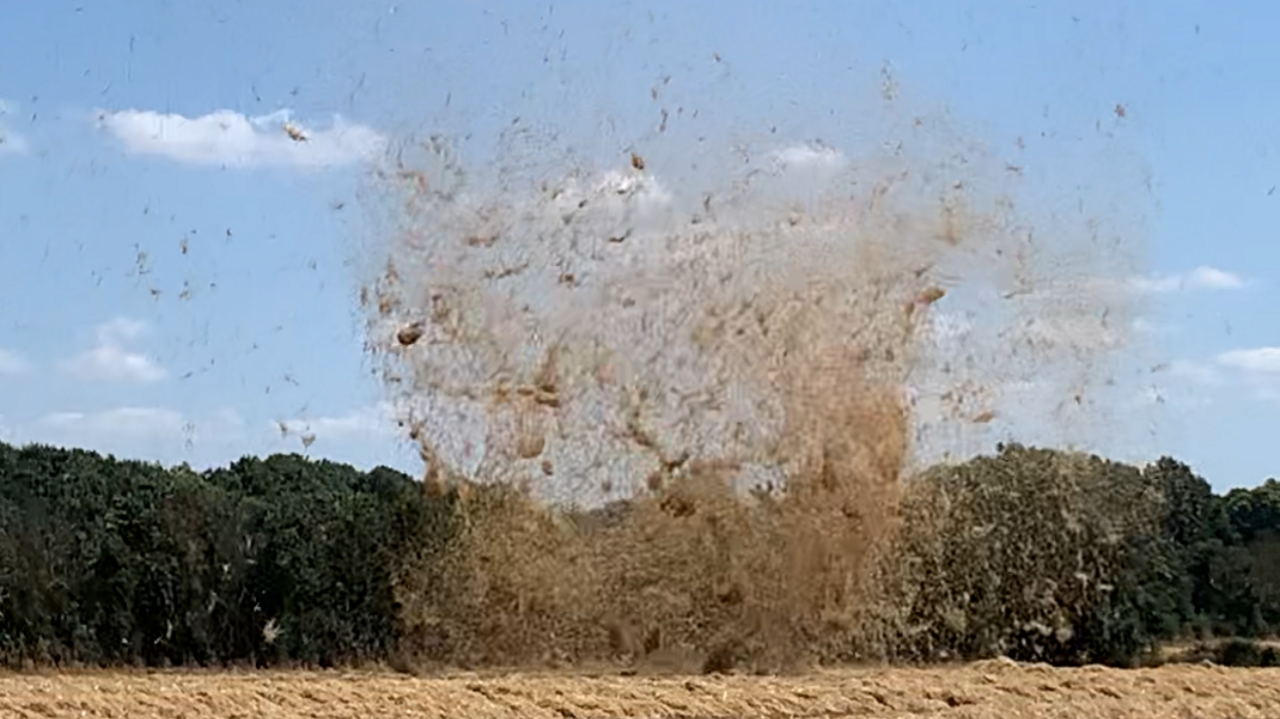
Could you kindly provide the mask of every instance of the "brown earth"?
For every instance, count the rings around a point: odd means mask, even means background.
[[[376,672],[262,672],[258,673],[178,672],[78,672],[0,676],[0,717],[40,717],[448,717],[452,719],[567,717],[966,717],[1041,717],[1244,718],[1280,716],[1280,669],[1256,670],[1184,665],[1138,670],[1115,670],[1096,667],[1061,669],[996,660],[963,667],[923,669],[849,669],[791,677],[624,677],[602,673],[598,675],[517,674],[484,676],[474,674],[424,678]]]

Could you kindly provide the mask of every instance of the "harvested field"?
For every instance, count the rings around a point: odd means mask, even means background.
[[[1280,670],[1254,670],[1188,665],[1126,671],[1093,667],[1062,669],[992,660],[961,668],[840,670],[795,677],[625,677],[605,675],[457,675],[428,679],[374,672],[310,673],[88,672],[0,676],[0,714],[7,717],[446,717],[457,719],[492,717],[839,717],[1043,717],[1243,718],[1280,716]]]

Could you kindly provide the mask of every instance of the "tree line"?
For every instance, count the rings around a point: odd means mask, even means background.
[[[78,449],[0,444],[0,663],[7,665],[333,665],[391,660],[403,647],[404,610],[400,590],[406,568],[441,567],[467,520],[458,490],[434,492],[404,473],[383,466],[366,472],[347,465],[294,455],[248,458],[208,471],[123,460]],[[1141,468],[1080,455],[1008,444],[992,455],[931,470],[909,482],[902,507],[902,530],[894,558],[897,635],[886,653],[903,660],[971,659],[998,654],[1064,664],[1085,662],[1132,663],[1163,641],[1192,637],[1265,637],[1280,632],[1280,481],[1218,495],[1188,466],[1168,457]]]
[[[927,471],[904,502],[903,562],[916,570],[906,585],[912,625],[927,628],[920,640],[904,643],[910,657],[929,658],[942,654],[963,658],[1004,654],[1016,659],[1064,664],[1101,663],[1125,666],[1148,656],[1164,642],[1215,638],[1267,638],[1280,632],[1280,482],[1269,480],[1259,486],[1218,494],[1186,464],[1167,457],[1142,468],[1085,455],[1007,444],[997,454]]]

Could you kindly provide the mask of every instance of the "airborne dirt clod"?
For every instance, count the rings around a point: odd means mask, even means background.
[[[459,664],[668,663],[703,671],[795,669],[814,661],[873,656],[884,649],[883,583],[904,479],[925,460],[965,446],[1000,422],[1003,391],[1033,382],[1061,382],[1060,397],[1101,384],[1125,338],[1125,299],[1109,291],[1130,244],[1105,244],[1093,223],[1053,226],[1057,237],[1042,240],[1012,199],[1022,178],[972,144],[929,136],[927,120],[911,126],[926,155],[916,158],[902,141],[854,158],[819,143],[778,149],[715,184],[659,180],[657,164],[634,153],[601,172],[545,149],[504,146],[495,166],[470,167],[439,137],[398,155],[399,166],[378,175],[381,189],[395,198],[396,235],[384,273],[364,291],[370,339],[436,491],[451,483],[464,487],[457,534],[444,562],[408,572],[400,588],[406,626],[425,659]]]

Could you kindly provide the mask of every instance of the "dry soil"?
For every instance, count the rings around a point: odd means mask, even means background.
[[[452,719],[570,717],[950,717],[1011,719],[1025,717],[1240,718],[1280,717],[1280,669],[1253,670],[1187,665],[1128,671],[1092,667],[1063,669],[993,660],[964,667],[921,669],[850,669],[790,677],[623,677],[615,675],[512,674],[499,676],[454,675],[426,679],[380,672],[263,672],[259,673],[141,672],[75,672],[0,676],[0,717],[272,717],[448,717]]]

